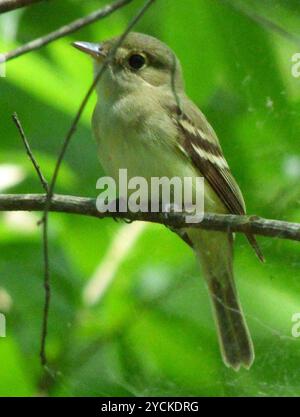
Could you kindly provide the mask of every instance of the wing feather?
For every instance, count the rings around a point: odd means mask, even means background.
[[[244,200],[241,192],[229,168],[216,135],[204,116],[196,106],[190,101],[186,99],[184,108],[171,111],[172,117],[178,128],[179,136],[179,146],[190,159],[199,172],[208,182],[217,195],[231,214],[245,215],[246,211]],[[255,237],[251,234],[245,233],[247,238],[260,260],[264,261],[263,255],[256,241]]]
[[[231,173],[221,148],[218,142],[211,133],[207,133],[202,129],[195,125],[185,112],[180,117],[175,118],[178,128],[180,139],[180,144],[198,170],[209,183],[230,213],[235,214],[245,214],[245,204],[240,190]]]

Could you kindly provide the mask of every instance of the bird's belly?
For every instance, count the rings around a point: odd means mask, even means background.
[[[201,177],[201,174],[188,159],[175,150],[174,142],[167,138],[158,137],[157,129],[149,135],[149,131],[143,135],[143,130],[136,130],[130,129],[131,133],[129,138],[127,127],[123,125],[119,122],[103,116],[93,125],[98,146],[98,155],[102,166],[106,174],[114,179],[118,187],[120,176],[120,169],[126,169],[127,181],[134,177],[142,177],[147,181],[149,189],[152,177],[166,177],[170,180],[175,177],[179,177],[183,183],[184,178],[192,179],[185,184],[192,187],[192,194],[195,195],[195,189],[196,177]],[[226,211],[209,184],[204,180],[204,207],[205,211],[218,212],[222,213]]]
[[[153,144],[145,143],[144,139],[138,139],[131,137],[130,140],[120,140],[100,141],[98,145],[98,152],[102,166],[107,174],[111,176],[117,181],[120,169],[127,169],[129,179],[136,176],[143,177],[150,182],[152,177],[161,177],[165,176],[169,178],[177,176],[182,177],[186,176],[195,177],[196,173],[192,166],[188,164],[174,152],[171,152],[167,147],[161,146],[157,143]]]
[[[157,143],[148,144],[141,138],[136,137],[126,138],[119,138],[115,136],[98,141],[98,153],[101,164],[106,174],[114,179],[118,186],[120,179],[120,169],[126,169],[126,175],[127,183],[131,178],[140,177],[146,179],[148,186],[148,193],[151,187],[151,180],[155,177],[161,178],[166,177],[170,180],[175,177],[179,177],[182,181],[183,186],[192,187],[194,197],[195,193],[195,177],[200,177],[201,175],[194,167],[193,165],[173,151],[164,146]],[[205,211],[218,212],[224,212],[224,207],[220,203],[214,192],[209,185],[204,180],[204,205]],[[184,178],[189,179],[184,184]]]

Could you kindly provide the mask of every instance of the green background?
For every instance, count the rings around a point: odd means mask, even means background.
[[[96,220],[77,216],[50,214],[50,242],[52,297],[47,344],[51,374],[44,374],[39,361],[40,334],[43,300],[43,268],[40,229],[35,226],[40,214],[1,213],[0,218],[0,309],[7,317],[7,338],[0,338],[0,395],[101,396],[144,395],[199,396],[300,395],[300,338],[292,337],[292,315],[300,311],[300,243],[268,238],[258,238],[267,262],[261,265],[242,236],[237,236],[235,248],[235,273],[241,299],[255,345],[256,359],[251,371],[243,370],[237,373],[225,367],[221,359],[207,292],[192,251],[172,233],[161,226],[139,223],[119,224],[111,220]],[[254,21],[244,13],[249,11],[279,24],[289,33],[300,34],[300,6],[297,0],[231,1],[207,0],[157,0],[135,29],[156,36],[170,45],[182,61],[188,93],[206,115],[218,134],[226,157],[243,191],[249,213],[271,218],[293,221],[300,221],[300,117],[300,79],[291,75],[292,55],[300,51],[300,45]],[[0,193],[41,192],[41,187],[26,156],[16,129],[10,115],[17,110],[35,154],[46,176],[50,178],[59,149],[76,111],[92,80],[92,61],[69,45],[74,40],[99,41],[121,33],[142,2],[135,0],[131,5],[73,35],[57,41],[37,52],[30,53],[8,63],[6,77],[0,80]],[[0,16],[0,51],[6,51],[86,14],[103,5],[104,1],[54,0]],[[96,148],[91,135],[90,120],[95,100],[94,95],[84,113],[65,159],[56,190],[61,193],[95,197],[97,180],[103,173],[96,156]],[[101,289],[96,303],[92,305],[86,291],[92,279],[100,286],[107,277],[107,285]],[[13,182],[8,187],[8,168]]]

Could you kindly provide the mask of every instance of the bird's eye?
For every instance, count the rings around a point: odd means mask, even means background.
[[[129,65],[132,69],[137,70],[141,69],[146,63],[146,59],[144,55],[138,54],[133,54],[129,57],[128,61]]]

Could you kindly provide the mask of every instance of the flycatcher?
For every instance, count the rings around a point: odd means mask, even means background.
[[[205,185],[205,211],[217,213],[245,214],[245,205],[242,194],[226,162],[216,134],[200,110],[186,95],[180,62],[172,50],[158,39],[139,33],[130,33],[115,52],[117,38],[100,43],[75,42],[74,46],[92,56],[95,61],[95,74],[99,72],[104,59],[109,56],[109,63],[96,88],[99,99],[94,112],[92,124],[102,166],[107,174],[118,180],[119,169],[127,169],[129,177],[139,176],[148,179],[155,177],[204,177]],[[200,261],[211,299],[217,328],[221,352],[225,364],[238,371],[241,366],[249,369],[254,359],[253,345],[238,297],[233,275],[233,233],[208,231],[193,228],[176,231],[194,250]],[[251,234],[245,234],[261,260],[263,258],[255,239]]]

